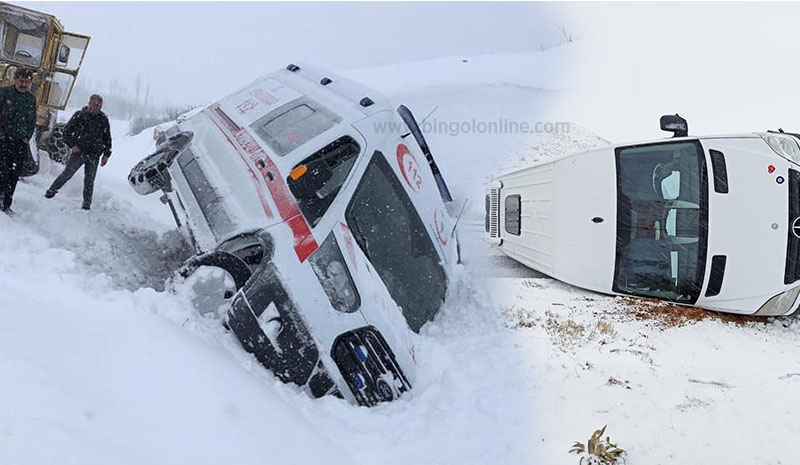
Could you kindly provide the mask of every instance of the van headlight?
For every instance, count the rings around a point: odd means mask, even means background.
[[[754,315],[767,316],[771,316],[784,315],[790,311],[793,307],[800,291],[800,287],[796,287],[796,288],[789,290],[775,296],[765,303]]]
[[[357,311],[360,306],[360,298],[354,282],[345,262],[337,241],[333,233],[331,233],[316,252],[310,258],[310,263],[333,307],[339,312],[350,313]]]
[[[800,165],[800,146],[795,138],[789,135],[778,133],[758,133],[762,138],[778,155]]]

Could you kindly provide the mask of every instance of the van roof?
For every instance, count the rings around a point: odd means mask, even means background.
[[[377,91],[361,84],[324,69],[303,63],[291,64],[266,76],[280,82],[306,96],[314,100],[323,101],[334,99],[339,103],[336,108],[349,107],[358,112],[361,118],[386,110],[392,110],[391,104],[387,98]]]
[[[209,108],[216,107],[240,125],[249,126],[258,120],[287,105],[305,100],[310,100],[327,111],[335,114],[336,126],[348,126],[379,113],[393,113],[389,99],[374,90],[331,72],[305,64],[298,65],[290,64],[285,68],[270,73],[249,83],[230,94],[194,112],[189,112],[178,119],[178,123],[192,118],[197,114]]]

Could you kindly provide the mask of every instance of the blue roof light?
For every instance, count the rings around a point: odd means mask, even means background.
[[[325,85],[327,85],[331,83],[332,81],[331,79],[327,77],[323,77],[320,82],[320,84]]]
[[[300,70],[301,68],[298,66],[294,64],[290,64],[285,68],[291,72],[296,72]]]
[[[360,105],[363,107],[368,107],[372,105],[374,103],[373,100],[368,97],[365,97],[360,100]]]

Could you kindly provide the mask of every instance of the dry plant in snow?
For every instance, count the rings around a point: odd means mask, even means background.
[[[602,437],[606,429],[607,425],[601,429],[596,430],[587,443],[587,446],[577,441],[568,452],[580,455],[579,465],[613,465],[618,463],[625,451],[612,443],[607,435],[603,441]]]

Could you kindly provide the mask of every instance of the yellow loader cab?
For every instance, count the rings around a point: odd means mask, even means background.
[[[54,160],[61,161],[69,150],[61,139],[62,127],[55,124],[57,112],[65,109],[84,57],[90,38],[87,36],[66,32],[58,19],[51,15],[6,3],[0,2],[0,85],[7,86],[12,84],[15,70],[20,66],[34,70],[32,90],[37,99],[36,142],[38,148],[47,151]]]

